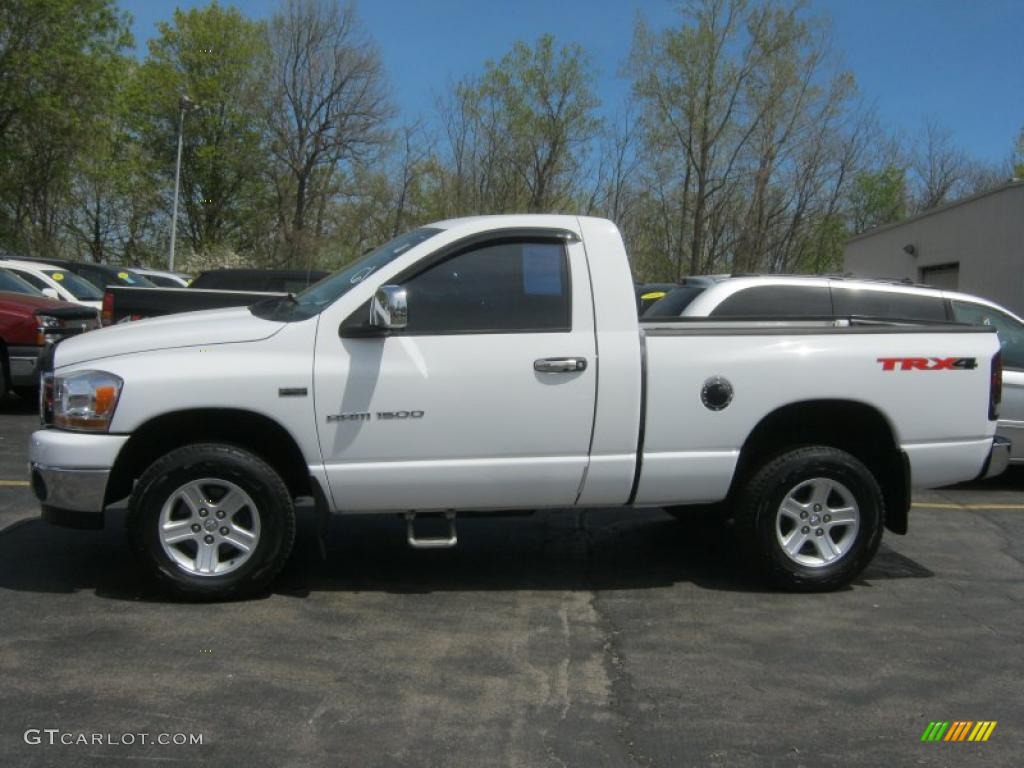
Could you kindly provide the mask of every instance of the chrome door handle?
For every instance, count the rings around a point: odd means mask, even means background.
[[[551,358],[539,359],[535,361],[533,366],[535,371],[545,373],[564,373],[581,372],[587,369],[587,359],[580,357],[561,357],[559,358]]]

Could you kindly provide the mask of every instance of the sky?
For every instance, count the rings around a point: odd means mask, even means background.
[[[920,131],[923,119],[934,118],[950,130],[957,144],[979,160],[999,161],[1008,157],[1024,122],[1024,0],[809,0],[809,13],[831,17],[836,51],[844,67],[854,73],[864,102],[876,109],[885,126],[911,137]],[[606,114],[612,114],[630,90],[620,71],[630,49],[633,28],[640,15],[655,30],[677,23],[676,4],[667,0],[361,0],[357,12],[380,50],[402,119],[430,118],[439,95],[465,74],[479,72],[487,59],[499,59],[517,39],[529,41],[548,31],[560,41],[580,43],[588,52],[598,76],[598,92]],[[141,53],[157,22],[169,19],[174,8],[206,5],[205,0],[118,0],[121,7],[133,15],[136,42]],[[267,18],[278,5],[277,0],[235,0],[234,4],[250,17]]]

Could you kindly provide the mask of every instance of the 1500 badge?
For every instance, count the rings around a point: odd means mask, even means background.
[[[903,371],[912,370],[971,370],[977,368],[977,358],[958,358],[954,357],[942,358],[904,357],[906,358],[878,358],[877,362],[882,363],[882,371],[890,371],[899,370]]]
[[[346,422],[369,421],[375,418],[378,420],[391,420],[414,419],[423,418],[425,412],[421,410],[412,410],[410,411],[401,410],[397,411],[357,412],[328,415],[326,418],[327,422]]]

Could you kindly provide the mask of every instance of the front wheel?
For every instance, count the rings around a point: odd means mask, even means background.
[[[127,523],[134,546],[161,582],[179,595],[202,599],[225,599],[250,594],[268,586],[288,559],[295,537],[295,515],[292,499],[280,475],[262,459],[238,447],[219,444],[193,444],[174,450],[152,464],[139,479],[131,498]]]
[[[737,530],[763,572],[778,586],[795,591],[827,591],[847,585],[860,574],[876,553],[882,537],[884,514],[883,495],[875,477],[861,461],[847,452],[824,446],[809,446],[786,452],[767,461],[753,473],[741,492],[736,516]]]

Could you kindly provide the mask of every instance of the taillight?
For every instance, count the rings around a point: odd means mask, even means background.
[[[104,292],[102,301],[101,324],[105,326],[113,323],[114,317],[114,295],[108,290]]]
[[[991,365],[990,388],[989,413],[989,420],[994,421],[998,419],[1000,410],[1002,387],[1002,371],[1001,352],[997,352],[992,359]]]

